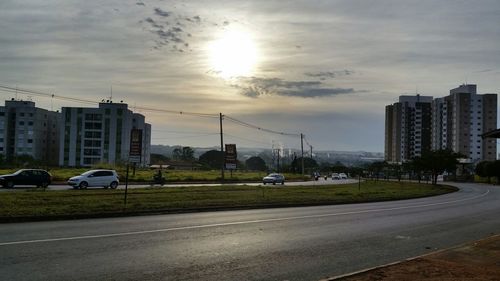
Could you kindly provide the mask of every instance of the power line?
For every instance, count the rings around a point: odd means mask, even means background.
[[[247,141],[261,144],[268,145],[269,145],[269,143],[261,141],[259,141],[247,138],[240,137],[225,133],[224,134],[225,136],[229,136],[229,137],[238,139]]]
[[[303,137],[303,138],[306,144],[307,145],[311,147],[313,147],[307,140],[304,134]]]
[[[250,128],[265,132],[275,134],[287,136],[291,136],[298,137],[301,135],[297,133],[282,132],[265,128],[245,122],[229,116],[224,114],[224,118],[231,122],[235,123],[235,124],[249,128]]]
[[[190,138],[199,137],[210,136],[219,135],[219,133],[212,133],[208,134],[201,134],[186,136],[168,137],[153,138],[151,138],[155,140],[170,139],[179,139]]]
[[[214,132],[209,132],[191,131],[181,131],[169,130],[155,129],[150,130],[153,132],[161,132],[169,134],[211,134]],[[216,133],[214,134],[218,134],[220,133]]]
[[[29,95],[51,98],[51,102],[54,99],[85,104],[89,104],[93,105],[101,103],[100,102],[84,99],[65,96],[47,93],[26,89],[15,87],[11,87],[0,84],[0,91],[1,91],[18,94],[19,93]],[[300,137],[302,134],[296,133],[278,131],[266,128],[243,121],[240,120],[227,115],[223,115],[224,120],[226,120],[238,125],[248,128],[254,129],[259,131],[278,135],[294,137]],[[163,113],[184,115],[200,117],[207,118],[220,118],[219,114],[200,113],[196,112],[180,111],[141,106],[135,106],[135,109],[145,111]],[[309,143],[305,140],[306,144],[312,147]]]
[[[2,85],[0,85],[0,90],[5,92],[26,94],[55,99],[74,102],[86,104],[99,104],[100,102],[78,98],[69,97],[60,95],[53,94],[36,91]],[[179,111],[149,107],[140,106],[136,106],[136,109],[145,111],[175,114],[194,116],[200,117],[211,118],[218,118],[217,114],[200,113],[194,112],[183,111]]]

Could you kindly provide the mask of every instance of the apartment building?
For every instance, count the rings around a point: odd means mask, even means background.
[[[58,165],[57,161],[59,153],[59,119],[60,113],[36,107],[34,101],[27,101],[13,99],[5,101],[5,106],[0,107],[0,153],[8,160],[20,155],[28,155],[49,165]]]
[[[142,130],[142,139],[141,166],[149,165],[150,159],[151,125],[145,122],[144,115],[132,112],[125,103],[101,102],[97,108],[77,107],[62,107],[62,113],[59,161],[59,166],[68,166],[72,167],[79,166],[90,166],[97,163],[106,163],[111,164],[122,163],[128,161],[130,148],[130,137],[132,129],[137,129]]]
[[[385,141],[385,158],[387,162],[399,163],[407,161],[415,157],[420,156],[431,149],[431,110],[432,96],[422,96],[418,94],[414,96],[399,96],[399,102],[386,106]]]
[[[483,139],[482,134],[497,128],[497,94],[485,94],[481,95],[477,94],[477,85],[469,84],[465,84],[450,90],[450,95],[433,101],[432,124],[432,149],[450,149],[463,155],[472,162],[476,162],[486,160],[495,160],[497,152],[495,139]]]

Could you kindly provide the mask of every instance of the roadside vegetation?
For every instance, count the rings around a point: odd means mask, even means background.
[[[128,191],[127,206],[124,205],[124,190],[104,190],[100,189],[92,190],[46,191],[31,189],[21,192],[0,192],[0,221],[9,221],[66,218],[101,217],[156,212],[160,213],[179,212],[236,208],[252,208],[316,205],[354,203],[405,199],[437,195],[456,191],[455,187],[404,182],[370,181],[357,184],[314,186],[238,186],[230,185],[210,187],[157,187],[142,189],[132,189]]]

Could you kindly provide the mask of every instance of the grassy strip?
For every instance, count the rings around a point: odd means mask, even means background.
[[[73,217],[108,216],[119,213],[130,214],[144,212],[173,212],[223,208],[240,208],[332,204],[337,204],[395,200],[431,196],[456,191],[456,188],[448,186],[435,186],[424,184],[388,182],[364,182],[359,192],[357,184],[321,186],[230,186],[204,187],[178,187],[135,189],[129,190],[127,207],[124,209],[124,190],[101,190],[38,191],[34,189],[23,192],[1,192],[0,197],[0,221],[11,221],[15,218],[30,218],[35,219],[55,217]]]

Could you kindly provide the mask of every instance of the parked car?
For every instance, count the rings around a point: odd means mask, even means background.
[[[347,179],[347,175],[344,173],[339,173],[340,180],[341,179]]]
[[[340,175],[337,173],[332,173],[332,180],[340,180]]]
[[[276,183],[280,183],[283,185],[285,182],[285,177],[281,174],[276,173],[272,173],[263,178],[263,183],[264,185],[268,183],[272,183],[274,186]]]
[[[52,182],[52,178],[51,174],[44,170],[38,169],[21,169],[12,174],[2,175],[0,177],[0,185],[6,188],[12,188],[16,185],[33,185],[37,187],[45,188]]]
[[[72,186],[76,189],[85,189],[88,187],[92,187],[101,186],[105,188],[109,187],[113,189],[117,188],[119,184],[119,178],[115,170],[90,170],[78,176],[73,177],[68,180],[68,185]]]

